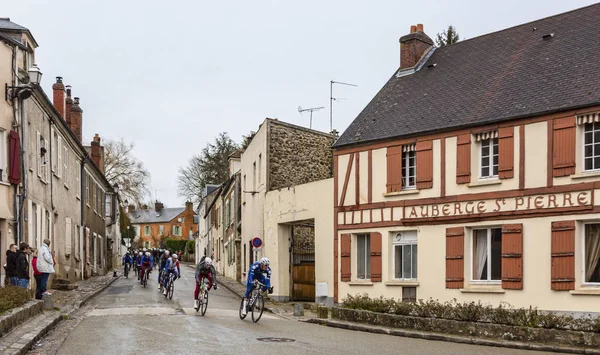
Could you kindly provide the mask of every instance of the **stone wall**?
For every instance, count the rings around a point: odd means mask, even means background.
[[[269,132],[269,151],[268,170],[269,182],[268,191],[298,185],[329,178],[333,176],[333,158],[331,146],[334,142],[334,137],[320,132],[276,121],[270,121]]]
[[[14,328],[27,321],[31,318],[39,314],[43,311],[43,302],[39,300],[32,300],[20,307],[11,310],[7,313],[0,316],[0,337],[4,336]]]

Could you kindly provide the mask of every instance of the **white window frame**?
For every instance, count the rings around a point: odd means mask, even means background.
[[[70,180],[69,169],[70,158],[68,148],[66,145],[63,145],[64,156],[63,159],[64,164],[63,168],[64,178],[64,186],[68,189],[70,184],[69,181]]]
[[[177,225],[173,225],[172,228],[172,232],[173,236],[182,236],[182,230],[181,226]],[[179,233],[175,232],[178,230],[179,230]]]
[[[498,229],[502,230],[502,226],[483,226],[479,227],[470,229],[470,251],[471,257],[469,261],[471,273],[470,282],[474,284],[501,285],[502,281],[501,280],[491,280],[491,258],[492,254],[491,231],[493,229]],[[487,230],[487,253],[488,257],[487,278],[486,280],[478,280],[474,279],[474,258],[477,256],[473,253],[475,252],[474,244],[475,230]]]
[[[50,135],[51,137],[51,144],[53,148],[51,153],[52,161],[51,167],[51,171],[56,174],[57,170],[58,155],[57,157],[58,150],[57,147],[58,135],[52,126]]]
[[[479,179],[498,179],[499,153],[498,138],[491,137],[487,139],[481,140],[479,143]],[[486,166],[483,165],[483,161],[484,157],[483,153],[484,143],[489,142],[489,156],[485,156],[489,158],[489,164]],[[482,169],[486,167],[489,169],[489,175],[485,176],[482,173]],[[498,147],[498,153],[494,155],[494,145]],[[498,159],[496,164],[494,164],[493,159],[495,155]],[[494,165],[496,168],[496,174],[494,174]]]
[[[75,160],[76,164],[74,164],[75,179],[76,189],[76,198],[80,200],[81,200],[81,173],[77,163],[77,159],[75,155]]]
[[[105,217],[112,217],[112,211],[113,207],[112,202],[112,198],[113,196],[109,194],[106,194],[105,197],[105,205],[104,209],[105,209],[104,213]]]
[[[594,133],[600,131],[600,122],[593,122],[591,123],[587,123],[582,125],[583,134],[581,139],[582,149],[582,172],[587,173],[600,172],[600,166],[594,169],[594,158],[600,158],[600,155],[594,155],[594,145],[596,144],[600,145],[600,141],[595,143],[594,138]],[[586,146],[592,146],[592,154],[590,157],[592,160],[592,169],[586,169],[586,154],[585,150]],[[589,124],[592,128],[591,132],[592,136],[592,143],[587,145],[585,139],[586,131],[586,126]]]
[[[392,276],[393,280],[412,281],[418,280],[418,252],[417,254],[417,271],[412,270],[412,266],[413,264],[411,259],[411,274],[416,273],[415,277],[411,278],[396,277],[396,247],[400,247],[403,256],[403,248],[407,246],[412,247],[413,245],[417,247],[417,252],[418,250],[418,239],[416,230],[412,230],[410,231],[394,232],[392,242],[392,257],[393,261],[392,268]],[[404,275],[403,270],[401,270],[399,275]],[[411,252],[411,258],[413,257]]]
[[[151,226],[147,225],[145,225],[144,228],[144,236],[151,236]]]
[[[416,170],[417,160],[416,153],[415,149],[404,151],[404,148],[401,157],[402,161],[401,165],[402,175],[402,190],[411,190],[416,189]],[[410,175],[410,167],[411,169],[410,163],[411,155],[414,163],[413,167],[412,165],[414,175]],[[413,179],[413,183],[414,184],[410,185],[411,176]]]
[[[63,171],[63,154],[62,152],[63,148],[62,137],[58,135],[57,147],[56,145],[57,151],[57,155],[58,159],[56,164],[57,168],[57,177],[62,177]]]
[[[164,225],[160,225],[159,228],[159,234],[162,236],[164,236]]]
[[[356,278],[359,280],[370,280],[371,276],[371,267],[370,263],[371,259],[370,250],[370,233],[361,233],[356,235],[356,257],[357,255],[356,262]],[[359,256],[359,238],[364,238],[366,242],[364,250],[365,250],[364,260],[365,264],[365,275],[359,275],[358,270],[358,264],[363,256]]]
[[[86,172],[85,179],[85,190],[86,188],[85,195],[85,202],[88,208],[89,206],[90,208],[90,187],[89,189],[90,181],[90,177]]]
[[[98,212],[97,209],[98,202],[97,197],[97,192],[98,188],[96,183],[94,181],[93,188],[93,195],[92,200],[93,198],[93,209],[96,214]]]
[[[65,221],[66,228],[65,233],[65,253],[68,257],[71,253],[72,245],[72,219],[66,216]]]
[[[585,281],[586,277],[586,270],[585,247],[585,230],[587,225],[600,225],[600,221],[589,221],[591,222],[587,222],[583,223],[583,227],[581,233],[581,252],[582,268],[581,266],[582,274],[582,286],[593,286],[597,287],[600,286],[600,282],[587,282]]]

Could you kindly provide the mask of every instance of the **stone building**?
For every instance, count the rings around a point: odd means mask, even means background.
[[[401,65],[334,145],[334,196],[335,232],[331,241],[317,247],[329,249],[334,259],[334,282],[331,294],[337,303],[347,294],[365,293],[408,300],[433,298],[442,301],[479,301],[496,305],[503,301],[518,307],[534,306],[546,311],[597,312],[600,293],[600,154],[600,58],[597,54],[600,11],[600,3],[590,6],[437,48],[419,25],[411,27],[410,33],[400,38]]]

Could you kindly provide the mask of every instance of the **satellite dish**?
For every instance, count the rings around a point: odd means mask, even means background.
[[[298,106],[298,111],[301,115],[302,113],[302,107],[300,106]]]

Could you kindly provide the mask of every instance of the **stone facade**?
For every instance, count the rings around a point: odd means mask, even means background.
[[[333,174],[333,157],[331,147],[336,139],[331,135],[274,120],[270,120],[269,124],[268,157],[268,191],[308,183],[314,181],[331,178]]]

